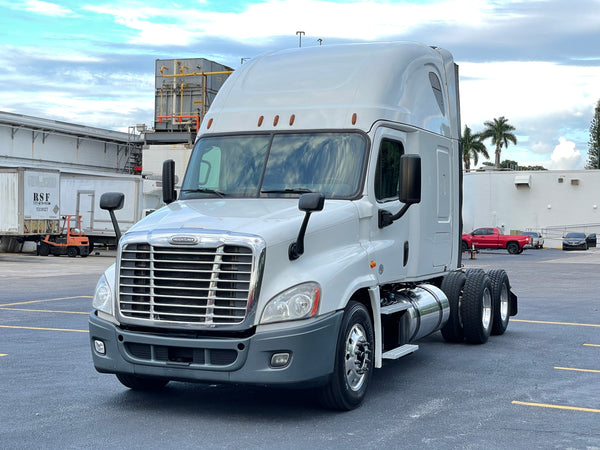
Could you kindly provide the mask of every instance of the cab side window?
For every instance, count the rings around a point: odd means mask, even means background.
[[[377,200],[381,202],[393,201],[398,199],[400,176],[399,168],[400,166],[400,157],[404,152],[403,143],[384,138],[381,142],[375,176],[375,195]]]

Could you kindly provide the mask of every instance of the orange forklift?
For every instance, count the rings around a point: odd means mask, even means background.
[[[42,256],[47,256],[50,254],[57,256],[66,254],[70,257],[75,257],[79,255],[86,258],[90,252],[89,238],[84,236],[81,227],[81,215],[66,215],[62,217],[62,227],[60,235],[46,235],[43,240],[39,243],[38,250],[38,254]]]

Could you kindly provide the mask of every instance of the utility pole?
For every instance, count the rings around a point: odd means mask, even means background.
[[[302,35],[305,35],[305,32],[303,31],[297,31],[296,34],[297,35],[299,36],[299,47],[301,48],[302,39]]]

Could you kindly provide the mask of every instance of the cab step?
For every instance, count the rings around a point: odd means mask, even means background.
[[[418,350],[419,346],[411,344],[406,344],[401,346],[385,352],[382,355],[382,359],[390,359],[394,360],[413,353]]]

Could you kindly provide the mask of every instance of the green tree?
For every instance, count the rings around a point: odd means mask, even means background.
[[[508,119],[503,116],[502,117],[493,119],[493,121],[487,121],[484,123],[485,129],[481,134],[483,140],[491,138],[493,146],[495,144],[495,167],[500,169],[500,158],[502,147],[508,147],[508,143],[511,142],[515,145],[517,144],[516,136],[511,132],[516,129],[508,123]]]
[[[479,153],[480,154],[489,159],[489,155],[486,147],[482,141],[481,135],[478,133],[473,134],[470,128],[466,125],[465,125],[463,134],[461,139],[462,143],[462,147],[464,167],[466,171],[470,171],[470,160],[473,159],[474,167],[478,162]]]
[[[600,100],[598,100],[595,108],[595,112],[590,127],[590,133],[588,153],[588,161],[585,169],[600,169]]]

